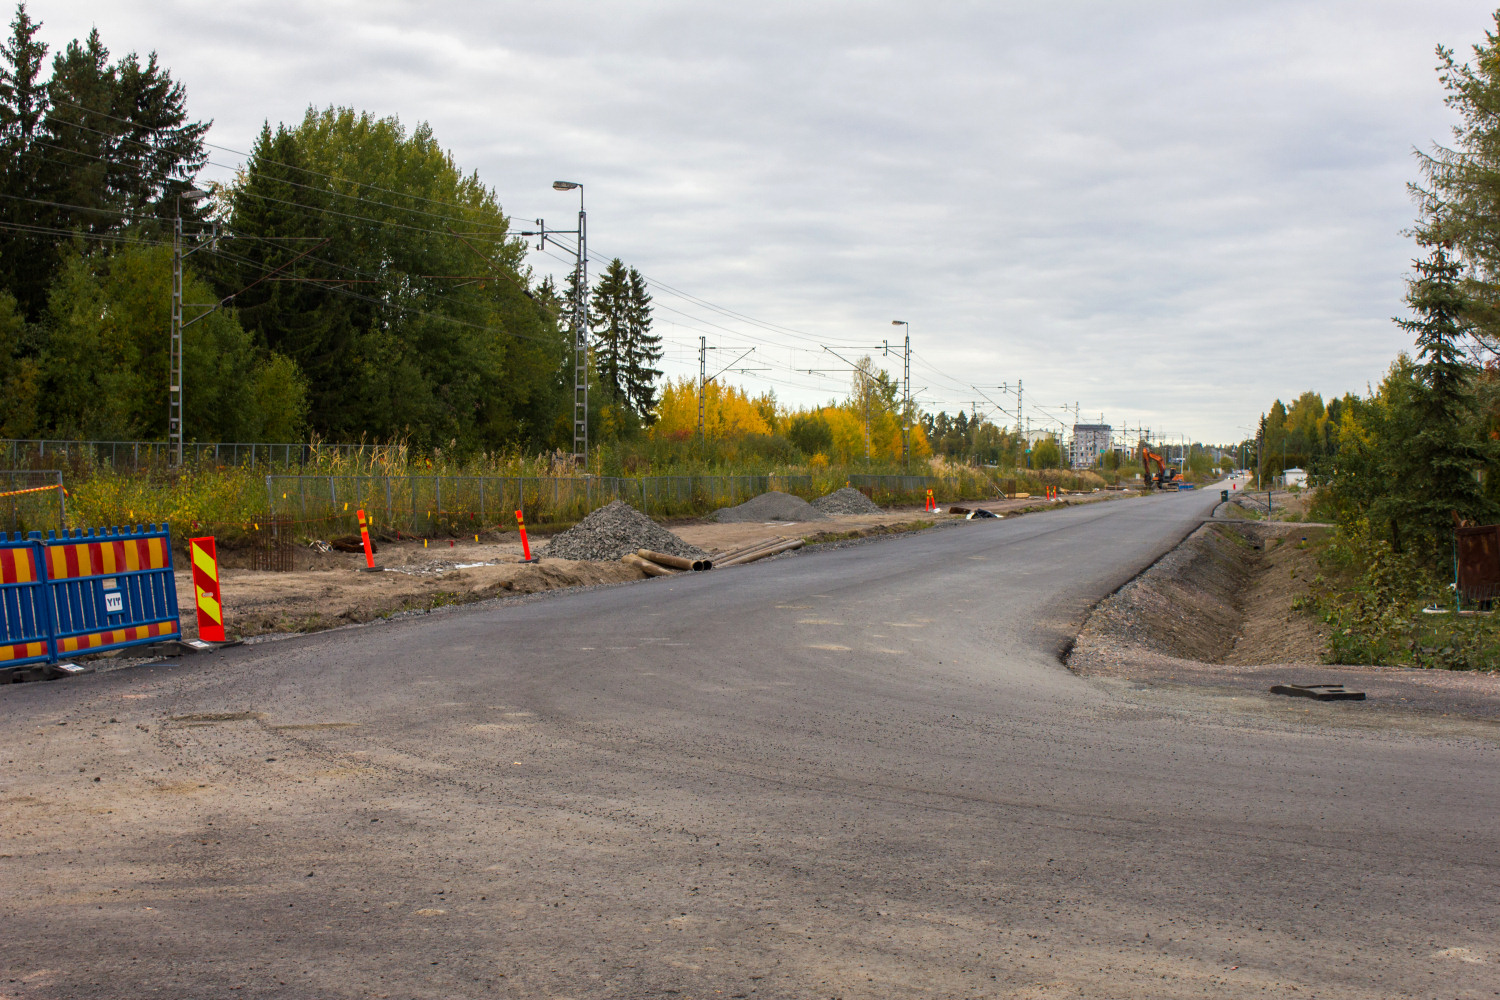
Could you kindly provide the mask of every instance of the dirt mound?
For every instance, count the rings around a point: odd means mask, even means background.
[[[613,561],[642,547],[686,558],[704,558],[708,554],[689,544],[624,502],[618,500],[595,511],[574,527],[556,536],[540,551],[540,555],[553,558],[594,561]]]
[[[771,491],[759,495],[738,506],[721,509],[713,514],[713,519],[722,522],[759,522],[776,521],[797,522],[827,519],[827,515],[801,498],[777,491]]]
[[[823,513],[834,516],[843,515],[874,514],[883,513],[882,509],[857,489],[846,487],[812,501],[812,506]]]

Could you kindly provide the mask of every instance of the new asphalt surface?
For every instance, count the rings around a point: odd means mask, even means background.
[[[1500,996],[1500,729],[1356,705],[1214,695],[1076,678],[1058,659],[1090,606],[1174,545],[1209,511],[1215,493],[1186,493],[1097,504],[804,553],[730,570],[496,602],[0,692],[0,997],[1307,997]]]

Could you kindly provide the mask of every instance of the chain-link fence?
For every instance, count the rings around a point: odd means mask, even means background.
[[[66,527],[66,500],[61,472],[48,470],[0,470],[0,531],[17,532],[60,530]]]
[[[675,476],[629,478],[615,477],[535,477],[440,475],[418,476],[352,475],[271,475],[265,476],[266,508],[272,517],[303,523],[333,523],[354,531],[357,511],[364,508],[380,529],[417,535],[460,534],[510,527],[517,509],[534,522],[578,520],[598,508],[620,499],[652,516],[682,516],[735,505],[773,489],[811,499],[816,489],[811,475]]]
[[[120,470],[148,469],[176,464],[176,445],[167,442],[132,441],[21,439],[0,439],[0,453],[10,468],[63,469],[98,465]],[[239,466],[263,469],[284,469],[313,464],[324,458],[349,458],[375,455],[379,447],[373,444],[273,443],[204,442],[183,444],[183,464],[195,467]]]

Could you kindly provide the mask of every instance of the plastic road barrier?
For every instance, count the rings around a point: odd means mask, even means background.
[[[50,623],[51,617],[46,585],[40,569],[42,543],[24,539],[18,532],[13,541],[8,541],[4,532],[0,532],[0,667],[8,667],[49,660],[52,656]]]
[[[222,602],[216,554],[216,539],[210,536],[189,539],[192,570],[192,579],[195,595],[199,638],[209,642],[226,642],[223,620]]]
[[[102,651],[181,637],[169,534],[163,524],[126,530],[65,531],[60,539],[51,531],[44,540],[39,532],[7,540],[0,533],[0,667],[43,661],[55,663],[61,655]]]

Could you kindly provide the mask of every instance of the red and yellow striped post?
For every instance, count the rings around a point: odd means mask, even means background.
[[[369,533],[369,527],[364,509],[358,509],[358,520],[360,527],[362,541],[367,563],[367,568],[374,569],[373,555]]]
[[[518,526],[521,540],[523,547],[524,562],[529,563],[533,561],[529,547],[529,543],[524,523],[523,514],[522,510],[516,510],[515,515],[518,522]]]
[[[190,539],[190,552],[192,567],[192,576],[196,602],[199,639],[221,643],[227,641],[224,628],[220,584],[216,556],[216,542],[213,536]]]

